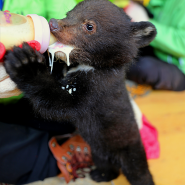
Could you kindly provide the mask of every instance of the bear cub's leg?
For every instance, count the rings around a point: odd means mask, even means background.
[[[119,166],[113,165],[108,161],[104,159],[100,159],[98,156],[94,155],[93,156],[93,160],[96,166],[96,169],[92,171],[91,172],[90,174],[92,179],[97,182],[103,182],[101,181],[107,182],[112,180],[118,177],[119,175]]]

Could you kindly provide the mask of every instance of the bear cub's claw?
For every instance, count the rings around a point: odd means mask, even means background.
[[[96,169],[92,171],[91,172],[90,174],[92,179],[97,182],[107,182],[112,180],[118,177],[119,175],[119,173],[114,171],[110,171],[102,172],[97,169]]]
[[[8,52],[6,56],[4,65],[8,74],[9,74],[11,79],[16,83],[20,83],[22,81],[27,82],[31,80],[39,74],[44,73],[42,72],[46,71],[45,59],[43,55],[42,55],[37,51],[30,47],[27,43],[23,43],[23,47],[22,48],[18,47],[14,47],[13,50],[9,51]]]

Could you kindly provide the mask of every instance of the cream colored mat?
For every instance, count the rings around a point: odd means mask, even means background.
[[[113,182],[103,183],[105,182],[101,183],[97,183],[91,180],[89,175],[86,175],[86,178],[81,179],[77,179],[75,182],[71,181],[71,182],[67,184],[65,181],[57,177],[45,179],[46,180],[32,183],[28,184],[30,185],[114,185],[114,183]]]

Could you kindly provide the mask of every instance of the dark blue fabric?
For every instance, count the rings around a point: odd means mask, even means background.
[[[0,9],[2,12],[4,0],[0,0]]]
[[[39,180],[42,180],[48,177],[55,176],[59,173],[57,166],[56,161],[53,156],[48,147],[49,133],[37,130],[24,126],[16,125],[12,124],[8,124],[0,122],[0,178],[0,182],[3,182],[13,184],[23,184]]]
[[[74,132],[75,127],[67,123],[60,123],[45,121],[34,117],[32,109],[29,105],[26,99],[21,99],[17,104],[4,105],[0,104],[0,182],[18,185],[26,184],[32,182],[45,179],[49,177],[56,176],[59,172],[55,159],[49,149],[48,144],[49,139],[54,135],[60,135]]]
[[[179,68],[173,64],[170,64],[161,60],[156,57],[151,46],[146,46],[148,47],[141,48],[139,54],[140,52],[140,55],[133,65],[130,68],[127,73],[127,79],[128,79],[137,83],[137,84],[141,84],[150,85],[153,89],[158,90],[163,90],[180,91],[184,91],[185,89],[185,76]]]

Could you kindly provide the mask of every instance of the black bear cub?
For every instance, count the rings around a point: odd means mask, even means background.
[[[92,151],[93,160],[97,168],[91,172],[92,179],[96,181],[109,181],[118,177],[120,168],[132,185],[154,185],[152,178],[148,168],[145,152],[141,141],[139,132],[130,103],[124,81],[125,77],[125,72],[129,65],[137,55],[138,48],[146,46],[152,41],[156,34],[156,29],[150,22],[131,22],[131,19],[119,8],[107,0],[85,0],[77,5],[75,8],[67,13],[67,17],[61,20],[51,19],[49,23],[51,31],[61,43],[74,47],[70,54],[70,66],[68,66],[61,60],[54,63],[54,68],[51,74],[44,56],[30,48],[25,42],[22,49],[15,47],[7,54],[5,64],[6,69],[11,78],[25,94],[25,97],[29,99],[33,105],[35,112],[39,113],[44,119],[60,121],[66,120],[72,122],[78,129],[81,135],[88,143],[91,147]]]

